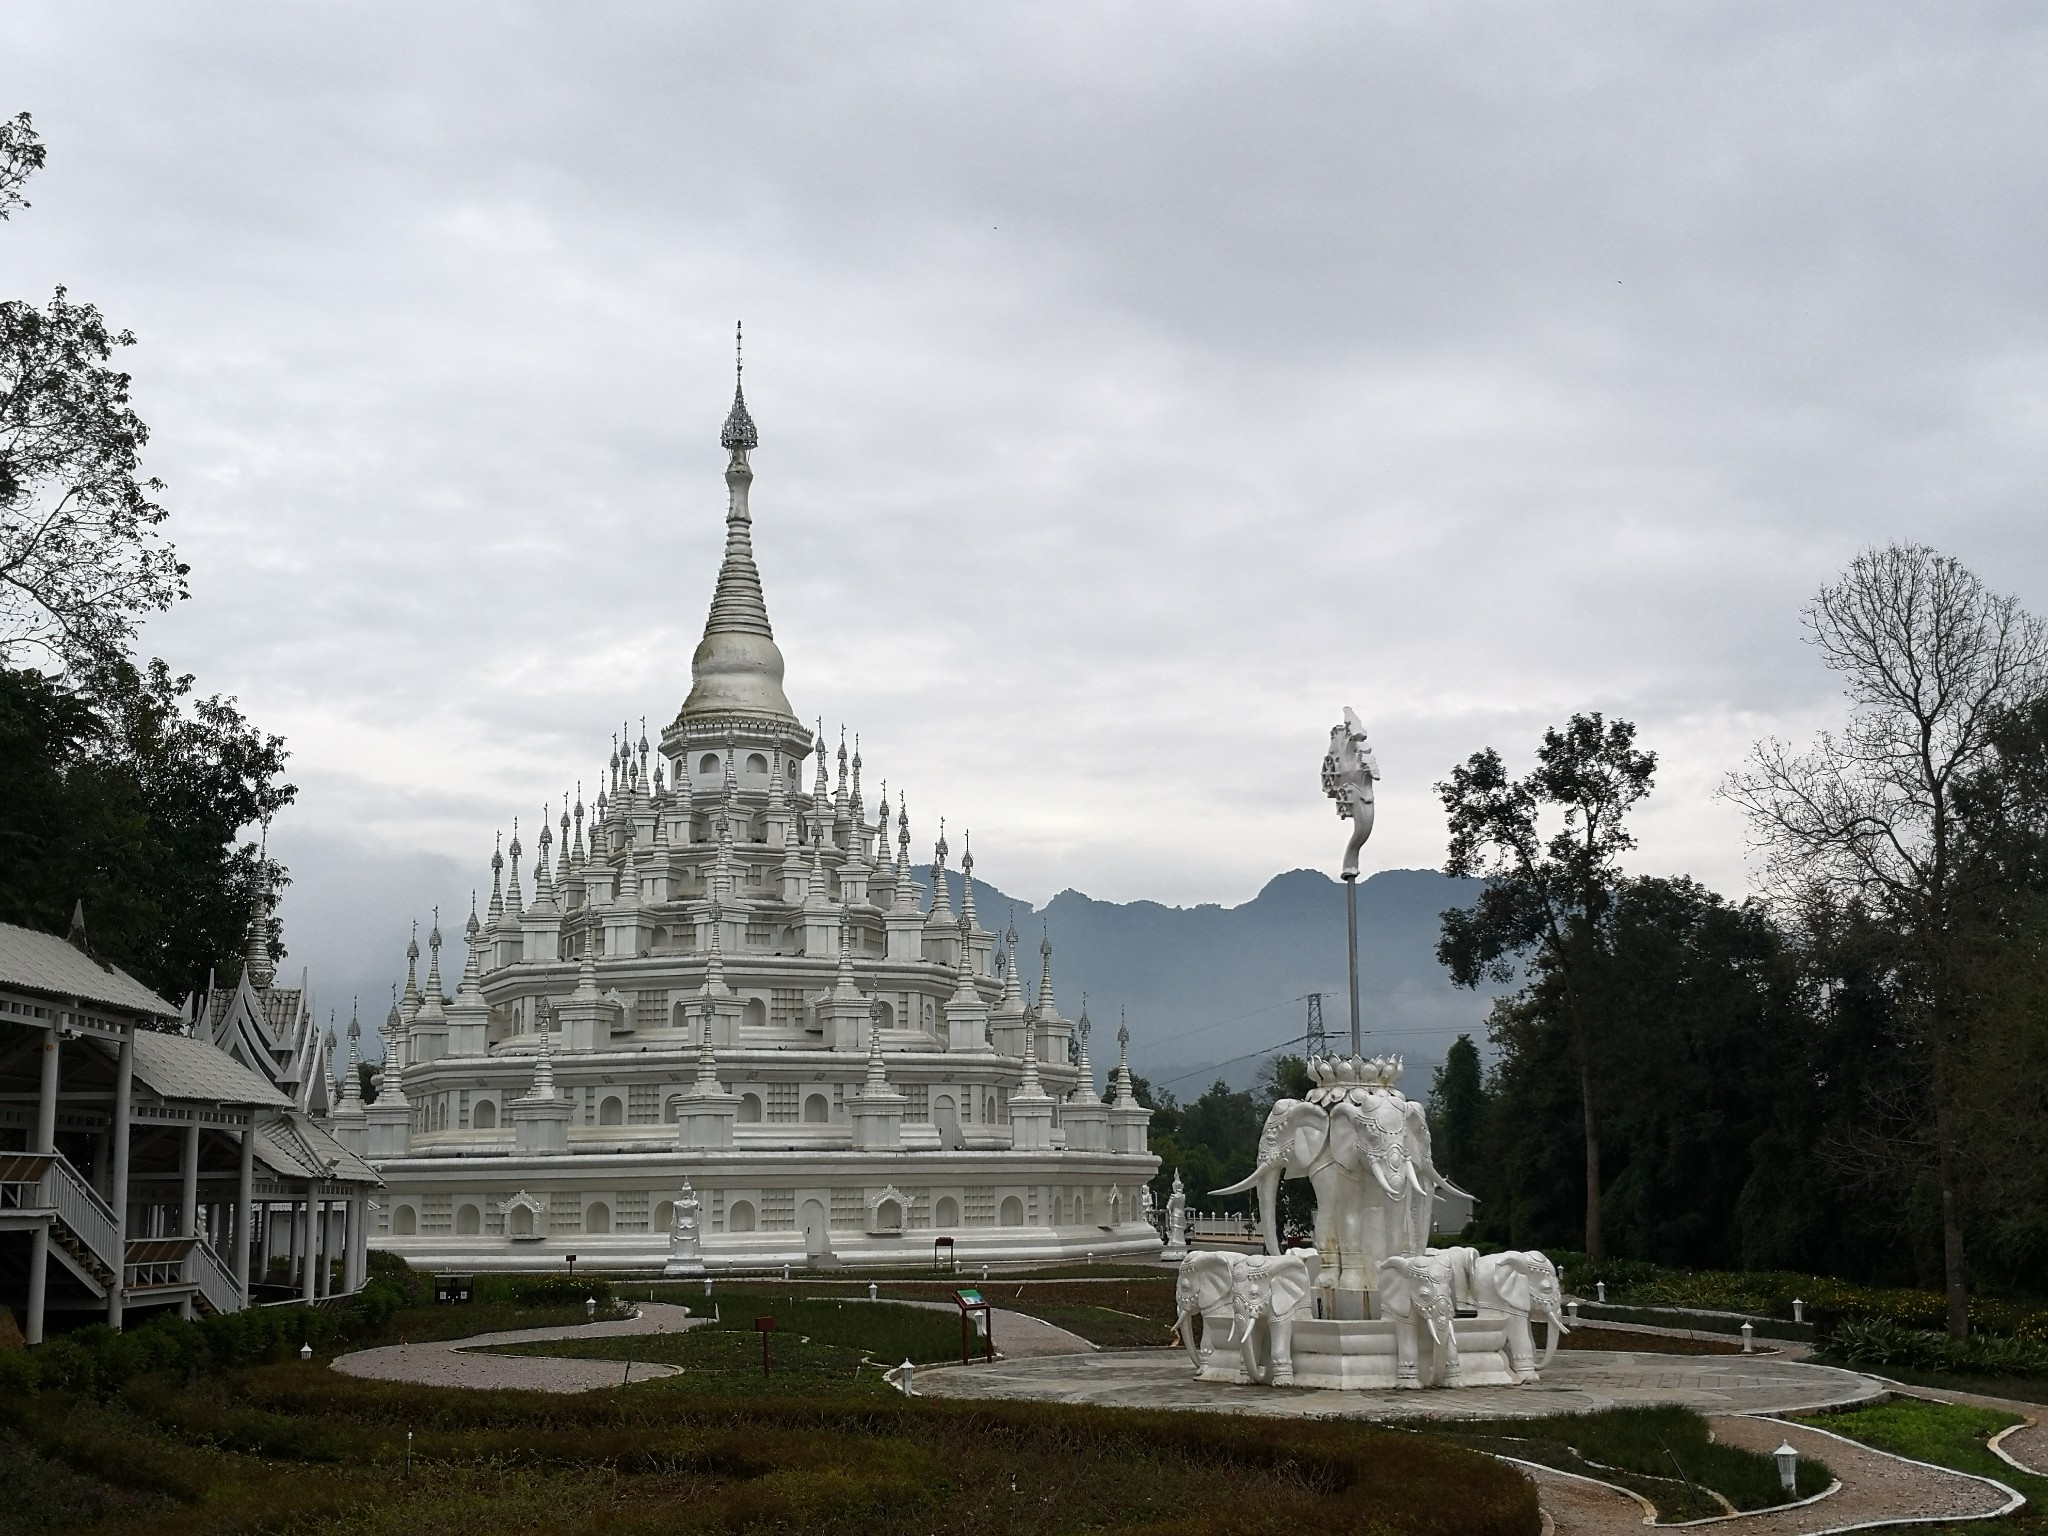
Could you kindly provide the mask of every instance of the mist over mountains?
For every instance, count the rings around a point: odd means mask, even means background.
[[[1282,1048],[1300,1051],[1308,1014],[1304,994],[1321,992],[1325,1026],[1333,1047],[1348,1043],[1345,910],[1342,883],[1314,870],[1298,869],[1274,876],[1254,898],[1238,906],[1169,907],[1155,902],[1105,903],[1073,890],[1061,891],[1041,908],[975,880],[976,915],[984,927],[1002,931],[1014,907],[1027,999],[1038,985],[1041,936],[1052,940],[1054,997],[1065,1016],[1079,1017],[1084,993],[1092,1024],[1091,1058],[1100,1076],[1114,1067],[1119,1009],[1130,1026],[1132,1069],[1185,1100],[1219,1077],[1235,1088],[1250,1084],[1264,1056]],[[1460,1031],[1482,1040],[1492,993],[1455,989],[1434,957],[1441,911],[1473,901],[1479,884],[1414,869],[1382,871],[1362,881],[1358,890],[1362,1027],[1366,1054],[1398,1053],[1408,1060],[1404,1089],[1420,1098],[1446,1048]],[[948,870],[949,892],[958,911],[961,876]],[[925,865],[914,872],[929,887],[931,870]]]

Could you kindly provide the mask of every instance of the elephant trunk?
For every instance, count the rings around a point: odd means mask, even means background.
[[[1559,1314],[1554,1309],[1546,1312],[1547,1332],[1546,1348],[1538,1368],[1547,1370],[1557,1349],[1560,1335],[1569,1331]]]
[[[1284,1158],[1275,1157],[1259,1165],[1247,1178],[1229,1186],[1211,1191],[1213,1196],[1223,1196],[1256,1189],[1265,1250],[1270,1256],[1281,1253],[1277,1221],[1277,1197],[1284,1170]]]
[[[1198,1314],[1192,1310],[1182,1310],[1177,1319],[1176,1330],[1192,1364],[1199,1370],[1202,1365],[1195,1338],[1196,1321]]]

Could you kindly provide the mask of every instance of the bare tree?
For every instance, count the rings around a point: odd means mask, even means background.
[[[1959,1339],[1968,1332],[1956,1070],[1970,1012],[1969,979],[1961,958],[1962,920],[1981,866],[1968,858],[1956,794],[1994,761],[2000,731],[2048,683],[2048,632],[2011,597],[1992,592],[1959,562],[1923,546],[1893,546],[1863,553],[1804,610],[1811,641],[1844,683],[1851,710],[1841,733],[1824,732],[1804,754],[1773,738],[1757,744],[1748,770],[1731,776],[1722,789],[1750,818],[1767,883],[1786,897],[1819,892],[1860,901],[1896,934],[1904,960],[1899,987],[1900,1019],[1925,1063],[1933,1158],[1939,1176],[1949,1331]]]

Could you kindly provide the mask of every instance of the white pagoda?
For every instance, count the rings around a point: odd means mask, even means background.
[[[687,698],[657,741],[617,741],[589,818],[580,792],[553,828],[545,811],[529,875],[518,833],[493,860],[489,909],[468,919],[466,964],[452,998],[442,995],[440,926],[432,927],[425,989],[411,945],[404,992],[386,1021],[377,1097],[366,1105],[357,1087],[353,1029],[331,1125],[386,1181],[370,1241],[426,1268],[587,1269],[689,1273],[792,1263],[874,1265],[927,1261],[946,1238],[962,1262],[1156,1256],[1161,1245],[1139,1193],[1158,1167],[1121,1050],[1106,1104],[1087,1060],[1087,1022],[1064,1019],[1054,998],[1050,944],[1041,942],[1037,992],[1027,1003],[1015,930],[998,937],[977,922],[970,850],[961,855],[956,911],[942,828],[927,889],[913,878],[908,808],[864,801],[858,745],[832,753],[792,710],[754,556],[749,499],[757,431],[738,387],[720,439],[727,453],[726,545]]]

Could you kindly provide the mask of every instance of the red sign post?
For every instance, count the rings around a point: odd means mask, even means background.
[[[763,1374],[765,1378],[769,1376],[769,1337],[775,1328],[775,1320],[772,1315],[755,1318],[753,1327],[761,1335],[762,1343]]]

